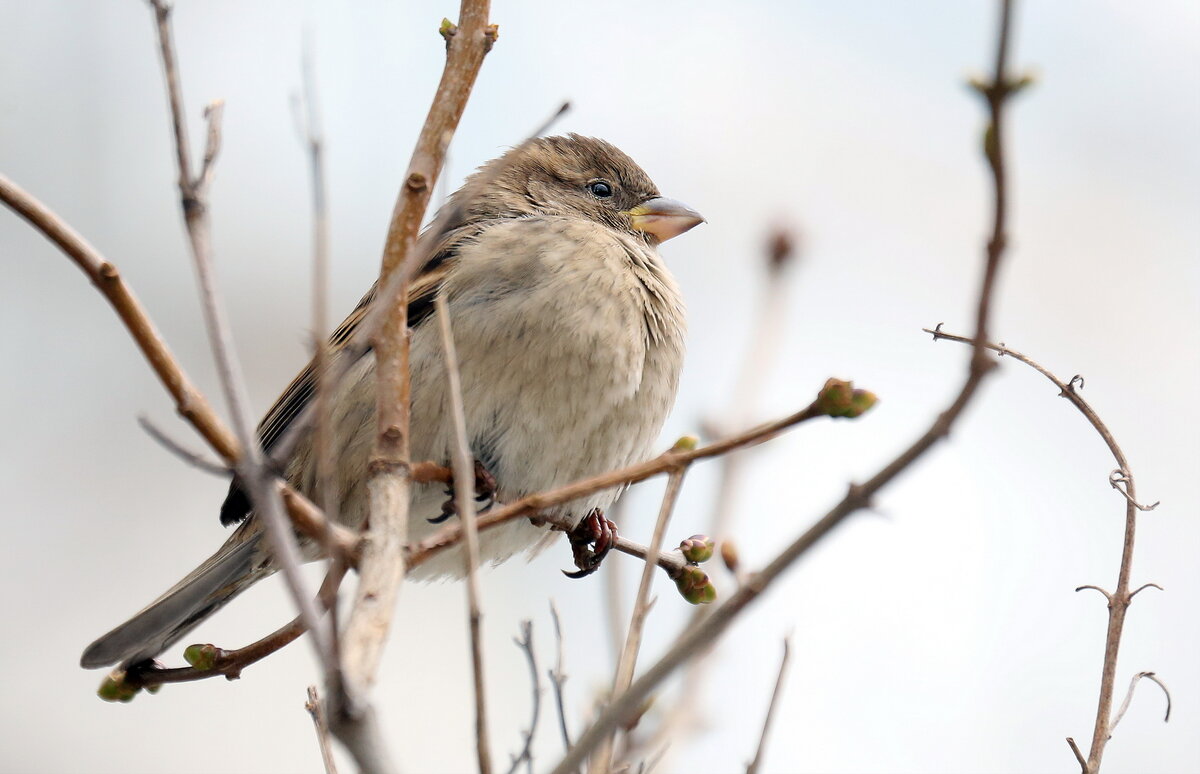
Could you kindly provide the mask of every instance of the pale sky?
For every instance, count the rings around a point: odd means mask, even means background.
[[[751,454],[734,519],[743,560],[759,566],[922,430],[957,389],[968,350],[928,339],[921,326],[967,331],[991,200],[981,152],[982,106],[963,84],[992,61],[994,3],[496,3],[491,11],[501,30],[451,150],[450,184],[520,139],[566,98],[575,108],[555,129],[604,137],[632,154],[666,193],[702,211],[709,222],[663,248],[691,310],[687,370],[662,446],[727,408],[764,284],[759,255],[766,225],[785,218],[804,231],[802,262],[787,273],[779,353],[750,416],[773,419],[806,404],[827,376],[850,378],[882,397],[877,410],[857,423],[812,423]],[[796,565],[721,643],[709,673],[704,733],[673,743],[664,771],[737,772],[752,755],[786,632],[794,633],[793,660],[765,772],[1075,772],[1065,736],[1090,742],[1106,620],[1102,598],[1074,587],[1115,584],[1125,509],[1106,479],[1114,465],[1099,438],[1038,374],[1005,361],[949,439]],[[1105,772],[1200,771],[1200,618],[1198,495],[1200,408],[1200,6],[1189,2],[1018,3],[1013,64],[1039,81],[1010,111],[1013,220],[997,301],[995,336],[1065,377],[1085,375],[1085,393],[1127,451],[1143,498],[1163,505],[1141,517],[1133,579],[1165,587],[1139,596],[1127,620],[1117,694],[1136,671],[1155,670],[1171,687],[1176,704],[1165,726],[1161,692],[1145,683],[1107,749]],[[106,304],[75,268],[9,212],[0,213],[0,311],[4,437],[0,470],[9,558],[0,569],[7,702],[0,704],[0,771],[281,772],[320,770],[303,688],[318,678],[309,647],[298,645],[247,671],[242,681],[173,686],[118,707],[93,696],[102,674],[77,668],[81,648],[180,578],[225,539],[216,517],[225,483],[183,466],[136,428],[140,413],[197,447]],[[328,145],[337,314],[348,311],[376,273],[388,214],[443,62],[437,25],[455,3],[179,2],[175,26],[194,140],[205,101],[226,99],[225,141],[212,194],[218,267],[256,407],[262,411],[304,362],[310,292],[308,180],[287,100],[298,87],[302,29],[311,27]],[[62,214],[121,269],[194,379],[219,404],[175,200],[168,120],[149,10],[141,2],[0,3],[0,169]],[[543,669],[554,653],[548,599],[563,612],[573,729],[611,673],[601,577],[569,582],[566,544],[484,575],[493,755],[506,763],[528,722],[529,678],[512,636],[531,617]],[[463,588],[406,586],[375,696],[396,756],[406,772],[470,771],[474,755]],[[188,638],[236,647],[293,616],[281,585],[272,579]],[[711,463],[689,474],[669,537],[706,531],[715,479]],[[641,664],[660,654],[691,611],[662,578]],[[629,493],[622,531],[648,541],[662,481]],[[561,750],[547,692],[537,739],[537,769],[547,769]],[[639,564],[617,556],[601,572],[620,572],[631,596]]]

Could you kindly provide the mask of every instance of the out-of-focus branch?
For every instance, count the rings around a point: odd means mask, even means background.
[[[337,774],[337,769],[329,742],[328,735],[328,727],[323,708],[319,698],[316,686],[307,687],[307,700],[305,704],[305,708],[312,718],[326,774]]]
[[[1083,379],[1077,375],[1066,383],[1029,357],[1006,346],[943,332],[940,325],[932,329],[923,329],[935,338],[971,344],[977,348],[994,351],[1001,357],[1009,357],[1034,369],[1059,388],[1059,395],[1070,401],[1084,416],[1101,437],[1112,454],[1118,466],[1109,477],[1110,485],[1124,496],[1125,502],[1125,531],[1116,589],[1112,592],[1091,584],[1078,587],[1076,591],[1093,588],[1106,596],[1109,619],[1107,630],[1099,701],[1090,751],[1083,768],[1085,774],[1098,774],[1105,746],[1125,709],[1124,704],[1115,718],[1111,718],[1117,662],[1125,617],[1133,596],[1148,586],[1162,588],[1150,582],[1130,592],[1130,577],[1136,530],[1136,518],[1139,511],[1153,510],[1159,504],[1142,505],[1137,500],[1132,470],[1124,453],[1112,433],[1089,403],[1080,395]],[[1151,676],[1155,673],[1142,672],[1133,679],[1135,685],[1140,676]],[[1158,678],[1153,677],[1155,682],[1162,685]]]
[[[1015,89],[1007,76],[1007,59],[1012,0],[1002,0],[995,67],[992,82],[985,87],[990,121],[984,148],[992,174],[994,191],[992,231],[985,252],[985,266],[976,305],[976,342],[965,379],[956,397],[921,436],[863,484],[852,484],[843,499],[759,572],[750,574],[735,594],[714,610],[708,619],[686,633],[620,697],[602,712],[554,770],[554,774],[562,774],[574,770],[616,726],[632,716],[649,694],[678,667],[711,643],[758,597],[817,542],[853,513],[870,504],[873,497],[946,435],[976,393],[979,386],[994,364],[988,360],[981,342],[986,340],[995,280],[1006,242],[1008,195],[1004,170],[1003,119],[1004,108]]]
[[[452,452],[454,476],[454,495],[459,521],[463,528],[465,547],[464,556],[467,592],[469,627],[475,695],[477,760],[480,774],[490,774],[491,764],[487,728],[486,698],[481,629],[482,615],[478,574],[480,551],[476,518],[473,456],[469,445],[461,387],[461,380],[448,307],[445,296],[439,293],[435,300],[436,311],[441,337],[448,384],[448,394],[454,437]]]
[[[557,655],[555,665],[548,673],[554,688],[555,699],[560,730],[565,753],[569,753],[572,747],[565,706],[564,695],[564,685],[567,679],[567,675],[564,668],[564,657],[563,636],[560,617],[552,599],[549,604],[554,627],[557,649]]]
[[[532,636],[532,621],[526,620],[521,623],[521,637],[513,640],[525,654],[530,667],[532,694],[531,711],[532,715],[529,728],[524,734],[521,752],[512,756],[512,761],[507,774],[515,774],[522,763],[527,765],[528,774],[533,774],[533,762],[532,747],[539,719],[542,688]]]
[[[757,774],[764,756],[767,739],[783,688],[791,655],[791,637],[787,636],[783,642],[783,652],[777,676],[754,757],[746,770],[746,774]]]
[[[273,484],[275,477],[265,464],[262,450],[257,439],[239,363],[234,352],[232,332],[219,299],[211,253],[211,227],[207,199],[215,159],[219,151],[222,104],[214,101],[205,111],[208,130],[201,167],[194,176],[191,171],[182,94],[172,38],[169,6],[162,0],[149,0],[154,11],[173,124],[182,212],[200,285],[202,306],[219,378],[242,453],[235,463],[235,468],[259,518],[265,523],[267,540],[310,636],[319,661],[328,673],[336,668],[327,633],[319,628],[320,615],[300,573],[300,549],[286,517],[278,490]]]

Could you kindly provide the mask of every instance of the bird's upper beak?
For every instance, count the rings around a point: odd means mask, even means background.
[[[634,229],[651,234],[661,243],[689,230],[706,220],[697,212],[680,201],[663,197],[657,197],[646,201],[628,211]]]

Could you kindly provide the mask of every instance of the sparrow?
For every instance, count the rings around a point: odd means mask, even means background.
[[[494,500],[504,502],[647,459],[675,399],[684,354],[685,312],[679,290],[656,246],[704,221],[683,203],[662,197],[651,179],[628,155],[602,140],[572,134],[528,141],[477,169],[445,205],[455,216],[409,291],[412,459],[449,463],[454,442],[442,345],[433,310],[438,295],[446,301],[457,351],[470,449],[480,467],[495,480]],[[235,480],[220,511],[221,523],[239,525],[216,553],[136,615],[89,645],[81,657],[82,667],[130,666],[153,658],[248,587],[278,570],[248,498]],[[361,529],[368,514],[367,478],[376,430],[375,357],[369,350],[354,363],[333,392],[330,425],[336,461],[331,483],[338,521]],[[284,391],[258,426],[258,438],[269,455],[315,395],[318,374],[311,362]],[[520,518],[479,534],[481,561],[497,564],[522,551],[540,549],[555,534]],[[438,482],[411,487],[409,540],[423,540],[444,520],[445,486]],[[304,430],[281,465],[288,483],[311,497],[317,485],[312,433]],[[608,489],[553,508],[551,513],[576,523],[611,506],[621,491]],[[463,556],[452,549],[413,570],[413,579],[462,576]],[[344,347],[359,328],[378,290],[378,282],[330,337],[333,348]],[[307,561],[320,558],[319,547],[310,541],[302,545]]]

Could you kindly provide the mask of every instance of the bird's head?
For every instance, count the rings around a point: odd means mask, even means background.
[[[609,143],[599,139],[570,135],[539,138],[515,148],[476,171],[458,195],[471,197],[465,207],[468,221],[534,215],[554,215],[584,217],[656,244],[681,234],[705,220],[698,213],[680,202],[662,197],[651,179],[628,155]]]

